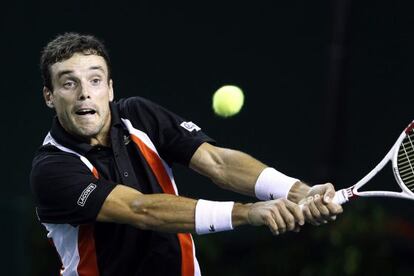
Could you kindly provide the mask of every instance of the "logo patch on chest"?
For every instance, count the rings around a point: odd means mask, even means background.
[[[179,125],[190,132],[195,131],[193,130],[197,131],[201,130],[201,128],[197,126],[197,125],[190,121],[191,122],[183,122]]]

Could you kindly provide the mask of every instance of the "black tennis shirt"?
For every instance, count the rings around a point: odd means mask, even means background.
[[[89,239],[94,239],[94,244],[99,275],[180,275],[181,271],[180,251],[177,236],[174,234],[138,229],[128,225],[111,223],[96,222],[96,218],[105,199],[118,183],[132,187],[145,194],[162,193],[160,186],[143,155],[130,139],[129,133],[121,119],[128,119],[134,127],[146,134],[153,143],[161,158],[169,165],[179,163],[188,166],[191,158],[199,146],[205,142],[215,142],[193,124],[160,106],[140,97],[133,97],[110,103],[111,114],[110,147],[100,146],[92,146],[76,138],[65,131],[56,118],[54,118],[50,133],[59,144],[87,158],[99,173],[99,178],[95,177],[84,163],[74,154],[62,151],[52,145],[43,145],[34,156],[30,181],[36,204],[36,210],[40,221],[45,225],[56,227],[69,227],[71,232],[74,226],[93,225],[93,233]],[[95,187],[82,202],[83,206],[79,204],[80,197],[92,183]],[[77,247],[82,260],[81,246],[65,244],[65,238],[58,246],[65,248]],[[59,241],[53,236],[55,246]]]

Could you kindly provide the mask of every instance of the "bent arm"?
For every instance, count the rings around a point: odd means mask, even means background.
[[[267,166],[249,155],[242,152],[230,149],[217,147],[207,143],[203,143],[196,151],[190,161],[190,168],[209,178],[221,188],[230,190],[239,193],[251,196],[255,196],[254,186],[260,174]]]
[[[216,147],[207,143],[203,143],[194,154],[190,162],[190,167],[201,174],[208,177],[219,186],[225,189],[251,196],[256,196],[255,189],[258,178],[267,166],[254,158],[242,152],[224,148]],[[298,180],[291,185],[283,194],[286,192],[286,198],[294,203],[298,203],[307,198],[308,200],[305,204],[304,212],[308,221],[312,222],[317,221],[323,221],[342,212],[342,208],[338,205],[330,202],[329,197],[332,198],[335,193],[335,190],[332,184],[328,183],[311,187]],[[276,186],[280,183],[275,175],[270,184]]]
[[[258,178],[262,171],[268,166],[249,155],[240,151],[224,148],[216,147],[208,143],[204,143],[197,149],[190,162],[190,168],[209,178],[221,188],[230,190],[239,193],[251,196],[255,196],[255,185]],[[306,195],[309,190],[309,186],[302,182],[298,181],[292,187],[288,195],[288,199],[297,203]]]

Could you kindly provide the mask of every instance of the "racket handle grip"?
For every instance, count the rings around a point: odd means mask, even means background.
[[[342,189],[337,191],[336,191],[335,195],[332,200],[333,203],[341,205],[349,201],[349,198],[347,189]],[[300,204],[299,206],[302,211],[303,209],[304,204]]]
[[[341,205],[349,201],[348,194],[346,189],[343,189],[336,191],[334,198],[333,197],[332,202],[337,204]]]

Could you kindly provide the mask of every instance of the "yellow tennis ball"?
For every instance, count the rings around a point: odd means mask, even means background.
[[[231,85],[227,85],[220,88],[214,93],[213,98],[213,109],[216,114],[223,117],[229,117],[234,115],[238,113],[241,109],[243,105],[244,101],[244,95],[242,91],[239,87]]]

